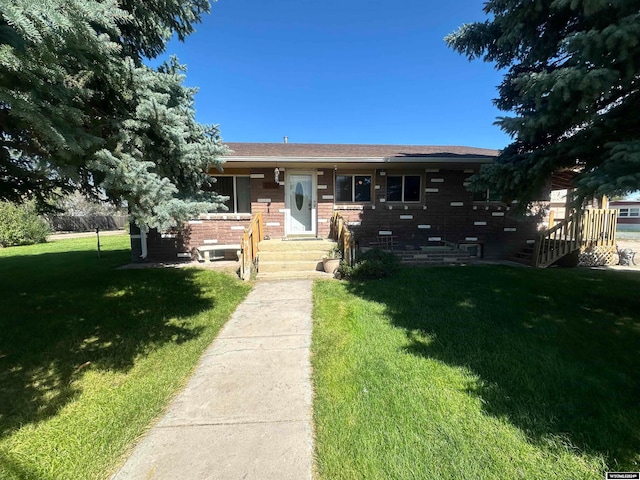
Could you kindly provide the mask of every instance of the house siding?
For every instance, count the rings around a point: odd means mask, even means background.
[[[617,229],[620,231],[640,231],[640,217],[623,217],[618,214],[617,221]],[[619,210],[622,208],[628,209],[633,208],[635,209],[640,208],[640,201],[611,201],[609,204],[610,208]]]

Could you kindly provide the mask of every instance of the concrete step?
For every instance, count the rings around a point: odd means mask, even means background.
[[[283,271],[279,272],[262,272],[258,273],[256,279],[260,281],[285,280],[286,279],[332,279],[334,275],[318,271]]]
[[[288,271],[299,271],[303,272],[310,271],[312,272],[322,268],[322,260],[313,260],[311,261],[259,261],[258,266],[258,271],[261,273]]]
[[[328,239],[318,239],[315,238],[307,240],[284,240],[280,239],[264,240],[258,243],[258,252],[276,251],[276,252],[299,251],[308,251],[312,250],[317,251],[322,251],[326,252],[332,249],[337,243]]]
[[[398,256],[400,257],[401,263],[409,265],[428,265],[449,264],[468,263],[472,261],[472,258],[468,252],[459,250],[452,249],[448,247],[434,247],[417,251],[412,251],[398,252]]]
[[[303,275],[306,273],[313,273],[318,270],[322,270],[322,257],[328,254],[329,251],[337,245],[332,240],[312,238],[308,239],[284,240],[280,239],[261,241],[258,246],[258,275],[265,274],[274,274],[283,272],[287,273],[299,272]]]
[[[448,258],[446,259],[435,260],[431,259],[402,259],[401,262],[402,265],[441,265],[464,264],[468,264],[474,261],[469,258]]]
[[[421,246],[420,245],[419,250],[426,253],[449,252],[453,250],[453,248],[449,246],[444,246],[440,245],[438,246]]]
[[[509,258],[510,261],[518,263],[524,265],[531,266],[533,265],[534,247],[529,245],[517,252]]]
[[[259,251],[258,256],[259,262],[280,261],[320,261],[323,256],[327,255],[328,250],[307,250],[301,251],[295,250],[293,251]]]

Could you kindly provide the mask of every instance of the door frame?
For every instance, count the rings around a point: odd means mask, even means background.
[[[306,236],[317,236],[317,172],[314,170],[292,170],[286,169],[285,174],[285,236],[295,235]],[[303,232],[292,232],[291,223],[292,218],[291,211],[290,179],[291,175],[309,175],[311,179],[311,200],[312,204],[311,213],[311,230]]]

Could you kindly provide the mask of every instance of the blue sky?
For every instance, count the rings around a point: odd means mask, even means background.
[[[200,87],[196,100],[197,118],[201,123],[219,123],[224,141],[280,142],[285,134],[290,142],[461,145],[500,149],[509,143],[509,137],[493,124],[497,116],[504,115],[491,103],[502,77],[491,65],[478,60],[470,62],[446,46],[442,38],[464,23],[485,19],[482,0],[461,0],[454,2],[352,0],[326,0],[322,2],[305,0],[219,0],[185,43],[172,41],[166,50],[188,66],[186,85]]]

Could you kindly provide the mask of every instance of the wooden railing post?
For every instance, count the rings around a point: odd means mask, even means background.
[[[339,212],[334,211],[331,218],[330,231],[330,236],[332,240],[336,241],[344,256],[343,260],[350,265],[352,265],[354,261],[354,241],[352,232],[349,229],[346,221]]]
[[[536,239],[533,263],[536,268],[540,266],[542,248],[542,244],[544,240],[544,236],[542,234],[538,234],[537,238]]]
[[[350,246],[351,242],[351,232],[347,231],[344,235],[343,252],[344,250],[344,261],[349,265],[353,264],[352,263],[352,254]]]
[[[242,251],[241,272],[241,276],[244,281],[248,281],[250,279],[251,271],[251,260],[252,252],[250,252],[250,243],[249,236],[246,230],[242,238],[241,245]]]
[[[262,213],[258,212],[251,220],[248,229],[245,229],[241,242],[241,278],[246,281],[250,280],[252,267],[255,263],[258,253],[258,245],[263,237],[264,228],[263,224]]]
[[[336,235],[337,229],[337,224],[336,226],[338,216],[338,212],[334,211],[332,214],[330,228],[330,235],[331,239],[337,241],[337,233]]]

